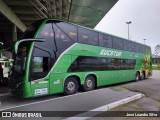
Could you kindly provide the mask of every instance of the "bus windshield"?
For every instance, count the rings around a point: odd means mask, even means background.
[[[16,73],[23,74],[25,72],[27,57],[28,57],[28,53],[30,45],[31,44],[24,44],[26,45],[22,44],[21,44],[18,49],[17,55],[16,53],[14,57],[15,57],[14,61],[15,59],[14,63],[13,68]]]
[[[40,20],[33,23],[33,24],[29,26],[22,36],[21,39],[22,39],[34,38],[34,36],[38,28],[42,22],[44,20]]]

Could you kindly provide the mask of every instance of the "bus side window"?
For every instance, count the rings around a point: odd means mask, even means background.
[[[82,56],[78,57],[77,61],[78,59],[78,67],[79,71],[83,71],[81,72],[88,71],[95,71],[99,69],[99,65],[98,58],[94,57],[85,56]]]
[[[30,78],[31,82],[33,80],[39,79],[45,77],[48,73],[51,67],[50,66],[50,54],[46,51],[40,50],[42,49],[35,48],[34,51],[32,59],[31,68],[30,66],[31,70],[31,75],[30,77],[31,79]]]
[[[56,23],[56,25],[70,38],[73,42],[77,42],[77,27],[73,25],[63,22]]]
[[[108,59],[106,58],[99,58],[99,70],[102,71],[109,69],[108,68]]]
[[[32,63],[33,61],[32,68],[32,72],[44,72],[48,71],[48,67],[47,66],[48,62],[48,58],[46,57],[34,57]]]
[[[128,51],[132,51],[132,42],[130,41],[124,40],[124,50]]]
[[[98,33],[95,32],[90,30],[84,29],[79,27],[78,30],[78,41],[81,43],[93,45],[98,45]]]
[[[56,44],[58,51],[58,56],[64,51],[68,48],[76,42],[70,38],[65,32],[64,33],[62,27],[61,29],[55,25],[53,23],[53,26],[55,34],[55,38]]]
[[[112,48],[112,37],[108,35],[105,35],[99,34],[99,45],[105,47]]]
[[[137,43],[133,43],[132,41],[132,51],[135,52],[139,53],[141,50],[140,51],[140,47]]]
[[[54,39],[55,35],[54,37],[54,33],[52,27],[52,23],[48,23],[44,24],[44,25],[41,30],[38,36],[38,38],[43,38],[47,41],[43,42],[42,42],[35,43],[40,45],[46,47],[53,50],[56,50]]]
[[[118,62],[117,64],[118,60],[116,59],[114,59],[108,58],[108,69],[110,70],[114,70],[118,68]]]
[[[139,53],[140,52],[140,48],[139,44],[135,43],[135,52]]]
[[[117,37],[113,37],[113,48],[123,50],[124,48],[124,46],[123,39]]]

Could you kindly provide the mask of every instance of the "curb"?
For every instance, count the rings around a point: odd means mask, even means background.
[[[85,120],[90,118],[94,116],[104,112],[105,111],[107,111],[116,107],[120,105],[122,105],[130,102],[141,98],[145,96],[145,95],[141,93],[137,93],[139,94],[129,97],[128,97],[124,99],[122,99],[118,101],[116,101],[112,103],[105,105],[95,109],[90,110],[90,111],[79,114],[72,117],[69,117],[62,120]],[[99,111],[97,113],[95,112],[91,113],[91,111]],[[89,117],[86,117],[87,116]]]

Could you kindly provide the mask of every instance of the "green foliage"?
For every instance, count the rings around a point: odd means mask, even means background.
[[[155,70],[160,70],[160,68],[157,64],[156,66],[152,66],[152,69]]]

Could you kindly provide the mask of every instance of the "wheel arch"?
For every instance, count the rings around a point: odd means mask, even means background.
[[[64,90],[64,84],[67,79],[67,78],[72,77],[76,78],[79,86],[81,85],[81,81],[80,76],[79,74],[71,74],[67,76],[64,78],[63,87]]]
[[[135,76],[138,72],[140,76],[141,74],[141,72],[137,70],[135,73]]]

